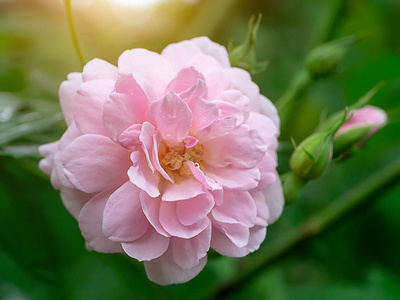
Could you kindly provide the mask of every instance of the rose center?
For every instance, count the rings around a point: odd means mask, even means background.
[[[196,164],[202,165],[202,158],[204,151],[204,147],[199,143],[190,148],[186,148],[184,141],[183,143],[170,147],[165,146],[165,151],[161,152],[160,159],[162,165],[165,171],[178,182],[180,177],[186,175],[190,175],[191,173],[189,166],[187,164],[188,161],[191,161]]]

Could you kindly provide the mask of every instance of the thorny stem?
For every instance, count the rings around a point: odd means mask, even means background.
[[[229,281],[217,286],[209,295],[208,299],[220,299],[232,293],[245,284],[248,280],[278,261],[285,254],[295,247],[296,245],[305,240],[310,239],[319,234],[343,217],[380,192],[387,190],[390,185],[400,178],[400,157],[397,160],[393,161],[336,200],[298,225],[281,235],[269,244],[265,250],[253,254],[251,261],[247,267]]]
[[[74,21],[72,13],[72,9],[71,0],[65,0],[65,3],[68,20],[71,33],[75,48],[79,58],[82,68],[85,64],[85,61],[82,53],[74,23]]]

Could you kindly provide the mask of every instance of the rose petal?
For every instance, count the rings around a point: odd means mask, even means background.
[[[88,246],[92,249],[98,252],[111,253],[118,252],[122,252],[121,244],[114,242],[110,241],[103,233],[102,229],[103,213],[106,203],[111,193],[107,191],[106,192],[102,192],[93,197],[90,201],[85,204],[80,213],[78,219],[80,228],[83,236],[87,242]]]
[[[147,231],[138,239],[133,242],[128,242],[122,243],[122,246],[125,252],[131,257],[136,259],[140,261],[149,261],[157,258],[164,254],[168,247],[170,238],[164,236],[159,234],[152,226],[148,226]]]
[[[205,193],[205,191],[202,184],[195,180],[190,177],[185,177],[178,183],[166,183],[165,191],[162,196],[162,201],[176,201],[189,199]]]
[[[276,172],[276,181],[270,185],[267,189],[263,191],[263,193],[267,203],[270,215],[268,220],[268,224],[272,224],[273,223],[279,218],[283,211],[284,205],[284,200],[283,191],[280,179],[278,174]]]
[[[83,69],[82,76],[84,82],[93,80],[102,79],[110,79],[114,81],[118,80],[118,68],[108,62],[101,59],[95,58],[90,61],[85,65]]]
[[[118,68],[121,73],[133,73],[140,86],[147,92],[149,87],[153,90],[155,94],[147,93],[149,100],[153,101],[161,98],[168,84],[174,77],[175,73],[167,60],[157,53],[142,49],[134,49],[123,52],[118,61]]]
[[[111,188],[115,188],[121,185],[128,180],[127,171],[131,163],[129,159],[129,152],[114,143],[108,137],[97,135],[89,134],[81,136],[76,139],[68,146],[64,150],[61,160],[64,167],[64,172],[69,181],[78,189],[84,192],[89,193],[103,191]]]
[[[213,57],[220,63],[223,68],[228,68],[230,67],[230,63],[228,53],[225,47],[222,46],[212,41],[207,37],[202,36],[204,37],[198,37],[191,40],[204,54],[209,55]]]
[[[160,182],[160,177],[158,173],[154,173],[150,170],[144,154],[140,151],[135,151],[131,153],[131,161],[133,162],[133,166],[130,167],[128,171],[129,180],[139,188],[148,193],[150,197],[159,197],[160,193],[158,186]]]
[[[256,221],[257,211],[255,202],[253,198],[249,192],[243,192],[231,190],[224,190],[224,197],[222,205],[214,207],[212,211],[212,215],[216,221],[225,223],[234,224],[241,224],[250,227],[254,226]]]
[[[118,136],[131,125],[136,124],[142,124],[145,118],[145,113],[148,106],[148,99],[146,95],[135,79],[131,74],[122,78],[116,85],[116,91],[110,94],[104,104],[103,124],[107,133],[114,141],[118,142]]]
[[[205,257],[210,247],[211,233],[211,224],[205,230],[195,237],[190,239],[171,238],[170,245],[168,252],[168,256],[180,267],[185,270],[193,268],[198,265],[200,260]]]
[[[186,103],[188,104],[191,111],[193,115],[193,119],[191,129],[194,133],[210,125],[218,118],[219,114],[219,110],[217,105],[213,103],[198,97],[191,97]]]
[[[217,222],[213,222],[215,230],[213,230],[213,236],[218,230],[221,232],[237,247],[242,248],[248,245],[250,236],[250,231],[248,227],[241,224],[230,224],[218,222],[216,221]]]
[[[226,167],[230,165],[239,168],[252,168],[256,166],[258,162],[260,162],[267,150],[267,146],[263,138],[258,131],[250,129],[247,125],[242,125],[224,135],[203,142],[204,150],[203,159],[210,165],[217,167]]]
[[[205,266],[207,261],[207,257],[202,258],[196,266],[190,269],[183,269],[180,267],[165,254],[160,257],[154,260],[149,261],[144,263],[147,276],[152,281],[160,285],[166,285],[178,283],[183,283],[188,281],[194,278]]]
[[[60,191],[61,198],[64,205],[74,218],[77,219],[84,205],[92,198],[93,198],[94,194],[90,194],[84,193],[78,190],[66,188],[67,187],[63,187]]]
[[[188,226],[193,224],[197,222],[206,217],[211,210],[214,206],[214,197],[209,193],[201,194],[193,198],[188,199],[184,201],[180,201],[176,203],[176,210],[177,216],[179,220],[183,225]]]
[[[82,83],[78,91],[75,96],[74,100],[73,113],[75,122],[80,131],[85,134],[92,133],[103,135],[106,135],[104,130],[103,121],[103,107],[106,100],[112,91],[113,91],[115,82],[113,80],[105,79],[100,80],[94,80]]]
[[[179,220],[176,210],[176,202],[161,202],[160,207],[160,212],[159,219],[160,223],[165,230],[172,236],[183,238],[191,238],[197,235],[205,229],[210,223],[209,218],[204,218],[195,223],[191,225],[183,225]]]
[[[261,244],[264,240],[266,235],[266,227],[262,226],[255,226],[250,229],[250,234],[249,241],[247,245],[243,247],[239,247],[232,242],[225,234],[217,229],[213,231],[211,242],[211,247],[220,254],[225,256],[232,257],[241,257],[245,256],[250,253],[258,250]]]
[[[59,89],[59,95],[60,103],[66,124],[69,126],[73,121],[73,114],[74,98],[77,91],[79,87],[82,82],[82,74],[76,72],[68,74],[68,80],[62,82]]]
[[[141,237],[145,233],[149,223],[144,215],[141,207],[139,198],[140,190],[130,182],[128,181],[114,192],[109,198],[105,207],[103,215],[103,231],[106,237],[113,241],[120,242],[127,242],[134,241]]]
[[[140,200],[143,211],[148,220],[158,233],[166,237],[170,237],[170,235],[163,227],[160,223],[160,207],[161,201],[160,197],[156,198],[152,198],[146,193],[142,191],[140,194]]]
[[[204,76],[193,67],[187,67],[189,68],[184,68],[179,71],[177,75],[168,85],[165,92],[167,93],[171,91],[172,91],[178,94],[187,90],[193,86],[197,83],[199,79],[204,81]]]
[[[170,91],[161,101],[152,102],[149,107],[146,118],[153,124],[154,124],[162,136],[164,140],[170,141],[175,143],[184,140],[188,134],[192,124],[192,113],[187,104],[181,100],[181,98],[176,94]]]
[[[219,184],[225,188],[238,190],[245,191],[256,188],[260,182],[261,176],[260,170],[256,167],[247,169],[241,169],[230,166],[225,168],[215,168],[208,165],[205,167],[207,176],[215,180]]]

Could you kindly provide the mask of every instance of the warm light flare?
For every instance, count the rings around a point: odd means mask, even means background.
[[[146,8],[164,1],[165,0],[109,0],[107,1],[111,4],[115,4],[133,8]]]

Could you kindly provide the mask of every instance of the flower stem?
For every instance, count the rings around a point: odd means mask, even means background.
[[[285,94],[280,97],[275,104],[279,112],[281,120],[281,130],[282,134],[281,138],[285,139],[289,137],[287,133],[293,119],[293,116],[300,104],[298,100],[312,82],[313,76],[304,64],[299,71],[295,74],[291,83]],[[332,0],[328,11],[329,13],[325,20],[324,24],[321,25],[321,29],[311,46],[311,49],[317,45],[324,43],[328,40],[332,30],[336,24],[339,14],[344,4],[344,0]]]
[[[241,270],[239,274],[223,284],[217,286],[216,290],[212,290],[209,296],[210,299],[220,299],[230,294],[248,282],[249,280],[272,264],[275,263],[298,244],[319,234],[366,201],[372,198],[380,192],[389,190],[388,188],[391,184],[400,179],[400,157],[397,160],[393,161],[336,200],[298,225],[289,230],[273,241],[266,247],[264,251],[260,251],[254,254],[246,269]]]
[[[82,53],[74,23],[74,21],[72,13],[72,9],[71,0],[65,0],[65,3],[68,20],[71,33],[75,48],[79,58],[82,68],[85,64],[85,61]]]

